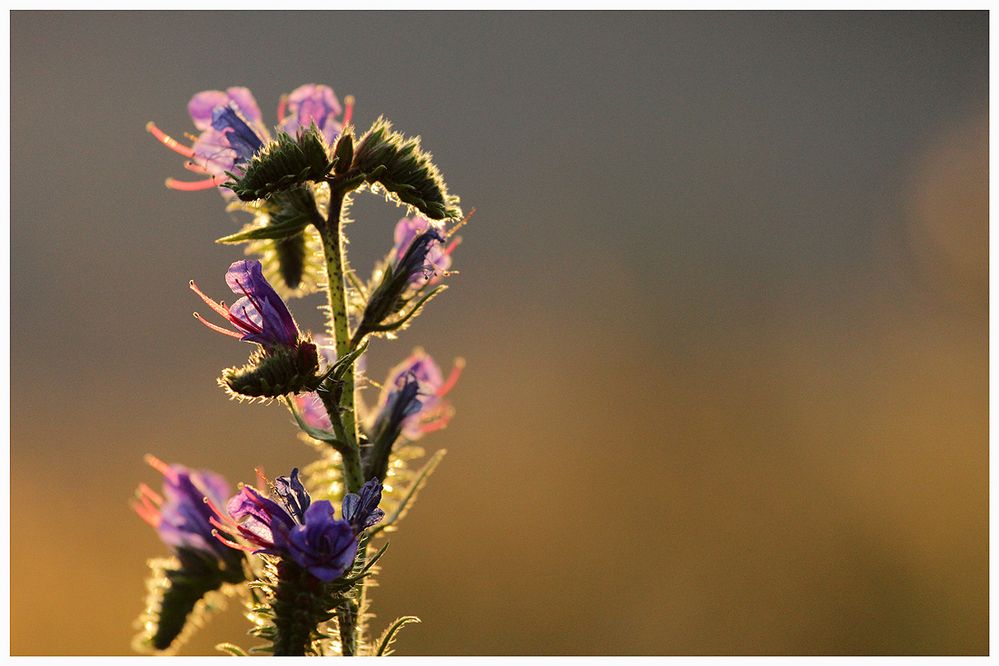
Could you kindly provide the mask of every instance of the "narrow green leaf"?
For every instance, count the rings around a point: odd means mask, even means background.
[[[420,623],[421,621],[417,616],[402,616],[394,621],[384,632],[377,642],[376,656],[389,656],[391,653],[391,648],[400,630],[408,624]]]
[[[376,527],[370,533],[372,537],[390,527],[403,518],[414,501],[418,493],[424,486],[428,478],[433,472],[446,454],[446,449],[441,449],[434,453],[417,475],[406,491],[394,512],[388,516]]]

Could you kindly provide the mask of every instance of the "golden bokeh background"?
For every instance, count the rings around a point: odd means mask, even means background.
[[[417,344],[444,361],[463,355],[469,364],[453,395],[458,414],[449,428],[425,441],[450,452],[393,541],[374,595],[377,630],[398,614],[422,617],[398,642],[400,654],[986,654],[988,649],[987,376],[988,43],[987,13],[76,13],[13,12],[11,23],[11,234],[12,252],[11,649],[14,654],[126,654],[143,597],[144,560],[166,550],[127,506],[135,485],[156,477],[141,461],[145,452],[249,481],[257,464],[273,475],[309,459],[282,408],[230,403],[213,382],[219,368],[241,362],[250,348],[204,330],[192,318],[191,277],[213,294],[240,250],[211,243],[237,227],[214,192],[182,194],[161,187],[165,176],[183,176],[180,161],[143,132],[148,119],[175,135],[190,129],[185,102],[197,90],[247,84],[272,123],[278,96],[304,82],[323,82],[358,98],[356,120],[363,127],[383,112],[403,131],[421,134],[463,205],[479,209],[457,253],[452,289],[395,342],[376,345],[369,366],[376,378]],[[387,248],[399,211],[368,197],[355,205],[351,257],[363,268]],[[191,641],[182,654],[209,654],[222,639],[248,645],[240,615],[232,608]],[[319,328],[318,297],[292,304],[302,326]]]

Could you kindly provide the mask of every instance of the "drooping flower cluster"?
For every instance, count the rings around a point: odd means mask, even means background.
[[[229,537],[218,535],[219,540],[234,549],[289,558],[308,571],[317,579],[328,582],[340,577],[352,564],[357,554],[358,537],[364,530],[380,521],[384,513],[378,508],[383,485],[376,479],[371,479],[355,494],[348,493],[343,499],[340,519],[336,519],[333,504],[326,499],[313,502],[301,481],[296,467],[289,477],[278,477],[273,485],[277,501],[246,485],[226,505],[227,516],[220,511],[211,520],[213,525]]]

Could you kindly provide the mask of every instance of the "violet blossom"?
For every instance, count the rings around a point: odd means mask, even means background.
[[[344,498],[341,511],[344,519],[336,519],[334,506],[327,500],[313,501],[298,477],[298,470],[294,469],[289,477],[278,477],[274,484],[277,501],[270,499],[254,488],[245,485],[226,505],[227,515],[220,512],[210,520],[217,529],[216,535],[220,542],[231,548],[290,559],[322,581],[331,581],[343,575],[352,564],[357,554],[359,533],[382,519],[384,514],[377,506],[381,497],[381,483],[373,478],[363,486],[359,494],[347,494]]]
[[[209,322],[195,312],[195,317],[212,330],[245,341],[260,344],[267,350],[278,346],[293,347],[299,343],[299,330],[285,303],[263,276],[261,262],[254,260],[241,260],[231,264],[226,274],[226,281],[232,292],[243,295],[230,307],[221,302],[216,302],[203,293],[192,280],[190,286],[212,309],[230,322],[235,330],[227,329]]]
[[[452,263],[451,254],[460,241],[460,237],[456,239],[445,246],[443,241],[429,244],[422,263],[424,270],[413,272],[410,276],[410,282],[418,284],[434,283],[440,280],[441,276],[446,275]],[[442,224],[419,215],[408,218],[404,217],[397,222],[394,231],[394,245],[391,256],[393,260],[403,257],[414,241],[418,236],[432,229],[440,235],[442,230]]]
[[[193,551],[218,564],[219,568],[238,575],[241,580],[241,556],[219,542],[213,535],[211,503],[221,504],[230,493],[230,485],[222,476],[207,470],[193,470],[178,464],[168,464],[151,455],[146,455],[146,462],[164,476],[162,496],[145,484],[140,484],[133,508],[141,518],[156,529],[162,541],[177,552]]]
[[[188,112],[196,129],[200,132],[189,147],[169,136],[152,122],[147,123],[146,129],[162,144],[186,158],[185,168],[208,178],[198,181],[183,181],[168,177],[165,184],[168,188],[185,191],[196,191],[221,186],[228,179],[226,172],[239,172],[239,165],[247,161],[272,139],[251,90],[244,87],[231,87],[224,90],[207,90],[195,94],[188,103]],[[324,85],[304,84],[282,98],[278,108],[278,128],[294,136],[298,130],[308,128],[314,121],[331,146],[342,129],[351,119],[353,100],[349,95],[343,108],[330,87]],[[228,198],[234,194],[224,187],[221,192]]]
[[[444,428],[450,420],[453,411],[450,405],[444,398],[455,384],[465,363],[460,359],[456,361],[453,369],[446,379],[437,363],[421,348],[416,348],[410,356],[391,370],[383,386],[372,424],[372,432],[380,432],[384,427],[397,428],[408,440],[417,440],[427,433]]]

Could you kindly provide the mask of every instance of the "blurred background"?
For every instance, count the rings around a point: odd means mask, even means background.
[[[127,506],[137,483],[159,481],[141,459],[145,452],[249,481],[257,464],[275,475],[309,458],[282,408],[231,403],[214,383],[220,368],[242,362],[251,349],[200,327],[188,279],[222,295],[224,270],[242,251],[212,241],[239,228],[216,192],[180,193],[163,188],[166,176],[184,177],[182,162],[143,130],[149,119],[176,137],[192,130],[185,103],[199,90],[248,85],[272,124],[280,94],[311,81],[357,96],[355,120],[362,129],[383,112],[405,133],[420,134],[466,209],[479,209],[457,253],[452,287],[397,342],[376,344],[369,365],[375,379],[419,344],[443,362],[465,357],[452,426],[423,442],[450,452],[395,537],[374,594],[377,630],[400,613],[422,617],[398,642],[400,654],[987,654],[987,376],[988,33],[986,13],[907,13],[77,13],[13,12],[11,23],[11,189],[12,369],[11,649],[14,654],[127,654],[144,594],[145,560],[167,551]],[[355,203],[351,258],[362,269],[387,250],[399,210],[370,195]],[[250,645],[238,608],[229,608],[181,652],[206,655],[222,639]],[[321,326],[315,295],[291,306],[303,327]]]

